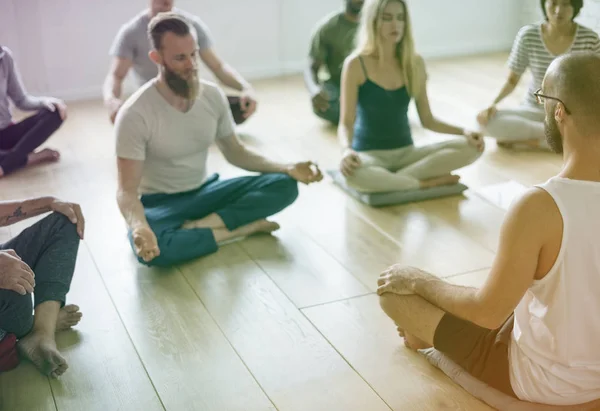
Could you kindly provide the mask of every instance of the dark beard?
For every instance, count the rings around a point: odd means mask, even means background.
[[[196,98],[198,94],[198,89],[199,87],[197,75],[194,75],[188,80],[180,76],[175,72],[171,70],[165,65],[163,65],[165,73],[165,80],[170,89],[177,95],[184,98],[192,100]]]
[[[555,119],[551,116],[551,120],[546,119],[544,122],[544,129],[546,140],[550,149],[554,152],[558,154],[563,154],[563,145],[562,136],[558,127]]]

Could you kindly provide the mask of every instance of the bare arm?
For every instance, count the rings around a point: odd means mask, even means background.
[[[208,48],[200,51],[199,53],[202,60],[207,66],[223,84],[236,90],[241,91],[252,90],[251,84],[244,79],[241,75],[219,57],[212,48]]]
[[[279,163],[271,160],[263,156],[249,147],[243,144],[235,134],[229,137],[217,139],[217,145],[228,162],[235,166],[251,172],[270,173],[287,173],[290,168],[290,164]]]
[[[344,63],[342,71],[340,98],[340,120],[338,128],[338,140],[343,150],[349,149],[352,145],[354,124],[355,123],[358,94],[358,90],[362,77],[357,58],[349,58]]]
[[[310,57],[304,71],[304,78],[305,84],[311,96],[318,94],[321,90],[321,85],[318,77],[318,73],[320,68],[322,64],[318,61]]]
[[[150,228],[146,219],[143,206],[139,198],[138,189],[141,179],[143,167],[143,161],[132,160],[117,157],[118,179],[118,185],[117,200],[119,208],[129,229],[133,230],[141,228]]]
[[[108,106],[115,100],[120,100],[122,93],[122,84],[128,72],[132,65],[132,61],[131,60],[119,57],[115,57],[112,62],[110,69],[103,86],[103,96],[105,104]]]
[[[536,277],[545,275],[553,263],[544,262],[546,272],[541,272],[540,256],[549,238],[557,238],[558,233],[562,233],[562,221],[560,214],[553,201],[547,193],[537,189],[533,189],[517,202],[509,212],[502,228],[498,253],[486,282],[481,288],[470,288],[453,285],[425,272],[417,276],[412,287],[415,293],[447,312],[486,328],[495,329],[502,325],[514,310]]]
[[[421,90],[415,102],[419,117],[423,127],[434,132],[455,135],[465,135],[465,131],[464,129],[447,123],[435,117],[432,112],[427,92],[426,82],[421,85]]]
[[[515,73],[511,71],[507,79],[500,92],[497,96],[493,101],[492,106],[494,106],[498,104],[504,99],[512,93],[518,84],[522,76]]]
[[[20,201],[14,201],[0,202],[0,227],[5,227],[23,220],[30,218],[52,211],[51,204],[55,201],[54,197],[41,197],[39,198],[31,199]]]

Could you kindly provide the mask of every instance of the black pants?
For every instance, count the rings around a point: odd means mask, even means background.
[[[34,303],[30,294],[22,295],[10,290],[0,289],[0,329],[8,333],[13,333],[20,339],[31,331],[33,324],[33,307],[47,301],[58,301],[64,306],[74,272],[80,239],[77,233],[76,228],[66,217],[58,213],[53,213],[25,230],[16,237],[4,244],[0,245],[1,250],[13,249],[22,260],[29,265],[35,274]]]
[[[28,155],[45,142],[63,123],[57,108],[54,112],[44,109],[18,123],[12,125],[4,129],[0,130],[0,165],[5,175],[25,166],[27,162]]]

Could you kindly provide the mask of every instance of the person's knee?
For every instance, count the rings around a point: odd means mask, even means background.
[[[273,177],[275,181],[273,181],[272,185],[280,197],[282,202],[288,205],[293,203],[297,198],[299,194],[298,183],[296,180],[285,174],[274,174]]]
[[[397,296],[393,294],[389,293],[385,293],[379,296],[379,303],[381,308],[387,315],[391,317],[393,313],[397,308]]]
[[[58,109],[56,109],[52,111],[46,108],[45,108],[40,111],[40,115],[44,117],[49,119],[53,125],[57,128],[61,126],[63,122],[63,120],[60,115],[60,113]]]
[[[68,239],[79,240],[79,235],[77,232],[77,228],[76,224],[72,223],[68,217],[61,213],[57,212],[53,212],[53,213],[47,216],[43,221],[48,223],[52,226],[56,226],[62,235],[66,236]]]

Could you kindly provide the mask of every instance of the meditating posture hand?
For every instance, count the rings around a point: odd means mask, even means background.
[[[28,293],[33,293],[35,284],[34,274],[30,267],[24,262],[21,259],[14,250],[10,249],[8,250],[0,251],[0,289],[12,290],[23,296]]]
[[[78,234],[81,239],[84,239],[85,221],[80,205],[75,203],[64,202],[54,198],[50,205],[50,209],[61,214],[65,215],[72,223],[76,225]]]
[[[342,172],[344,176],[348,177],[352,175],[355,169],[359,167],[361,163],[360,159],[357,153],[354,150],[348,149],[344,153],[341,162],[340,167]]]
[[[493,105],[481,111],[477,116],[477,119],[478,123],[482,126],[486,126],[491,119],[493,118],[497,111],[497,109],[495,105]]]
[[[132,235],[136,254],[147,262],[151,261],[160,255],[160,251],[155,233],[153,232],[151,228],[146,226],[137,228],[132,231]]]
[[[312,96],[312,102],[313,108],[317,111],[321,112],[325,112],[329,107],[329,96],[327,92],[322,88],[320,88],[318,92]]]
[[[252,89],[245,89],[240,96],[240,105],[243,112],[243,117],[246,118],[250,117],[256,110],[257,102]]]
[[[381,274],[377,282],[378,286],[377,292],[380,296],[385,293],[391,293],[399,295],[408,295],[415,294],[415,284],[417,280],[425,277],[426,273],[419,269],[412,267],[408,267],[397,264],[390,267]]]
[[[483,152],[485,148],[485,142],[483,136],[483,134],[479,132],[469,131],[465,131],[464,134],[468,141],[470,145],[476,147],[479,152]]]
[[[317,165],[310,161],[297,163],[289,167],[286,173],[295,180],[305,184],[309,184],[321,181],[323,177],[321,171]]]
[[[43,99],[43,104],[49,111],[53,112],[58,109],[60,117],[64,121],[67,116],[67,107],[65,103],[61,100],[51,97],[47,97]]]

